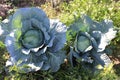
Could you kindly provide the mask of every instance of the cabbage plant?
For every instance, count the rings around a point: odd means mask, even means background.
[[[82,63],[83,67],[86,68],[90,69],[94,71],[98,69],[103,69],[104,67],[108,67],[108,66],[113,63],[112,62],[108,56],[106,54],[105,49],[106,51],[106,46],[109,45],[111,40],[115,37],[116,33],[116,32],[113,27],[113,24],[111,20],[107,20],[107,19],[100,22],[94,21],[89,17],[86,15],[82,15],[82,17],[81,18],[76,20],[70,27],[68,30],[67,36],[68,38],[68,44],[70,44],[71,48],[70,46],[70,51],[69,58],[72,65],[73,66],[75,66],[75,63],[74,58],[76,58],[78,62]],[[97,67],[99,65],[102,67]]]
[[[54,72],[58,70],[59,69],[61,64],[63,63],[66,56],[65,55],[65,51],[62,50],[63,46],[64,48],[64,44],[66,41],[66,26],[56,19],[48,19],[48,18],[44,12],[44,11],[38,8],[33,7],[31,8],[21,8],[16,11],[10,18],[3,21],[0,26],[0,40],[4,42],[10,55],[10,59],[6,62],[6,66],[9,70],[14,69],[10,67],[17,67],[17,71],[21,73],[25,73],[33,71],[44,70],[49,70]]]

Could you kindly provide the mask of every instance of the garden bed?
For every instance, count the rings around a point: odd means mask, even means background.
[[[118,22],[120,19],[118,15],[120,14],[120,5],[117,3],[120,3],[118,0],[116,0],[112,2],[109,1],[108,3],[112,4],[110,6],[105,4],[107,4],[107,3],[103,1],[104,2],[98,5],[98,6],[95,4],[91,5],[93,3],[87,3],[87,1],[88,0],[85,0],[86,2],[82,1],[80,2],[84,5],[77,5],[77,1],[78,0],[66,0],[60,1],[55,4],[53,3],[49,0],[28,0],[22,1],[24,0],[8,1],[4,1],[4,0],[0,2],[0,20],[3,20],[13,13],[17,8],[26,7],[40,7],[46,12],[48,17],[53,18],[58,18],[67,25],[69,25],[74,22],[73,16],[72,14],[76,15],[76,12],[80,10],[87,13],[89,15],[95,20],[99,21],[107,17],[113,20],[115,26],[118,27],[120,26],[120,25]],[[86,76],[87,73],[83,71],[84,72],[80,74],[79,71],[82,71],[80,67],[80,65],[76,65],[78,66],[72,69],[71,68],[69,62],[66,61],[66,63],[62,65],[61,66],[62,69],[61,69],[56,73],[47,72],[47,71],[44,72],[28,73],[24,75],[22,74],[14,74],[14,76],[10,76],[12,75],[7,73],[3,70],[0,71],[0,79],[3,79],[8,80],[13,78],[14,79],[23,79],[28,80],[26,79],[35,80],[42,78],[40,79],[55,79],[59,80],[59,76],[67,79],[72,80],[72,78],[76,79],[77,80],[79,78],[80,80],[85,79],[83,80],[93,79],[89,76],[91,75]],[[115,38],[110,46],[114,46],[116,47],[112,49],[115,49],[113,53],[109,55],[110,59],[112,60],[114,64],[113,69],[115,70],[114,73],[115,74],[111,73],[110,75],[114,74],[113,75],[113,77],[111,79],[107,77],[106,79],[114,80],[116,77],[116,76],[120,76],[120,53],[119,53],[120,51],[118,51],[120,48],[118,47],[120,42],[119,33],[118,33],[116,38]],[[6,48],[3,48],[0,52],[1,52],[0,54],[3,55],[0,62],[2,64],[2,68],[0,64],[1,70],[3,67],[4,70],[4,67],[6,59],[2,60],[3,58],[3,57],[7,56],[8,59],[8,54],[4,49]],[[86,5],[87,4],[91,4],[88,6],[91,6],[91,8],[93,8],[90,12],[88,8],[90,7],[86,7],[85,7]],[[103,5],[107,7],[97,9],[99,10],[98,12],[96,8],[102,5],[103,7]],[[81,9],[76,9],[81,6],[82,7]],[[85,9],[86,11],[83,10],[82,8],[86,8]],[[84,78],[81,78],[81,76],[84,76]],[[109,8],[113,10],[106,9]],[[72,2],[72,1],[76,1],[76,2]],[[65,18],[61,18],[61,16],[63,17]],[[62,80],[62,78],[60,78],[60,80]],[[76,16],[79,17],[79,15]],[[5,55],[3,54],[4,52],[5,54]],[[103,77],[102,80],[104,80]],[[70,3],[68,2],[71,1]],[[110,16],[107,15],[109,14]],[[95,79],[98,80],[100,79]],[[3,50],[5,51],[2,51]],[[24,78],[21,78],[22,77]],[[101,80],[101,77],[100,78]],[[118,79],[115,79],[116,80]]]

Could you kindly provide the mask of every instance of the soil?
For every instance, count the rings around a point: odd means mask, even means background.
[[[40,6],[46,2],[46,0],[0,0],[0,17],[2,17],[2,19],[5,19],[7,15],[8,16],[9,13],[8,12],[9,10],[14,8],[15,7],[22,8],[20,7],[25,7],[34,6],[32,5]]]
[[[4,4],[0,4],[0,16],[3,18],[7,17],[5,16],[9,14],[7,13],[9,9],[10,10],[12,7],[10,5]]]
[[[62,2],[63,2],[63,1],[68,3],[68,2],[72,0],[0,0],[0,17],[2,17],[2,19],[5,19],[7,15],[8,17],[8,12],[9,10],[15,8],[13,7],[18,7],[19,8],[24,7],[37,6],[42,6],[40,5],[47,3],[45,2],[50,2],[52,5],[52,7],[56,7],[57,6]]]

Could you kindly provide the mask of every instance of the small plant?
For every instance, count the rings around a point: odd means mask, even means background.
[[[102,22],[98,22],[91,20],[92,19],[85,15],[84,15],[79,19],[77,20],[72,24],[68,30],[68,44],[71,44],[70,54],[69,55],[71,64],[74,66],[75,63],[73,59],[74,57],[79,60],[77,61],[83,64],[82,65],[86,68],[90,68],[90,70],[95,71],[98,69],[104,69],[102,68],[107,67],[112,63],[108,56],[105,53],[105,51],[106,47],[115,36],[116,35],[116,31],[114,31],[112,21],[110,20],[103,20]],[[96,67],[99,65],[101,65],[101,67]]]

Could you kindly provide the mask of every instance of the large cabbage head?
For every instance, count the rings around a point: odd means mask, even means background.
[[[61,63],[63,63],[65,56],[65,52],[61,50],[64,46],[64,44],[66,41],[66,26],[57,20],[50,20],[42,10],[38,8],[34,8],[21,8],[16,11],[10,18],[7,24],[7,26],[1,27],[1,30],[4,32],[0,35],[6,35],[6,37],[4,37],[1,39],[5,38],[5,44],[9,53],[10,53],[10,59],[6,62],[6,66],[8,67],[13,66],[17,66],[19,72],[26,72],[42,70],[47,70],[49,69],[54,72],[58,70],[60,66]],[[8,27],[9,31],[5,31]],[[3,22],[2,25],[5,25]],[[8,34],[8,35],[6,34],[7,32]]]

